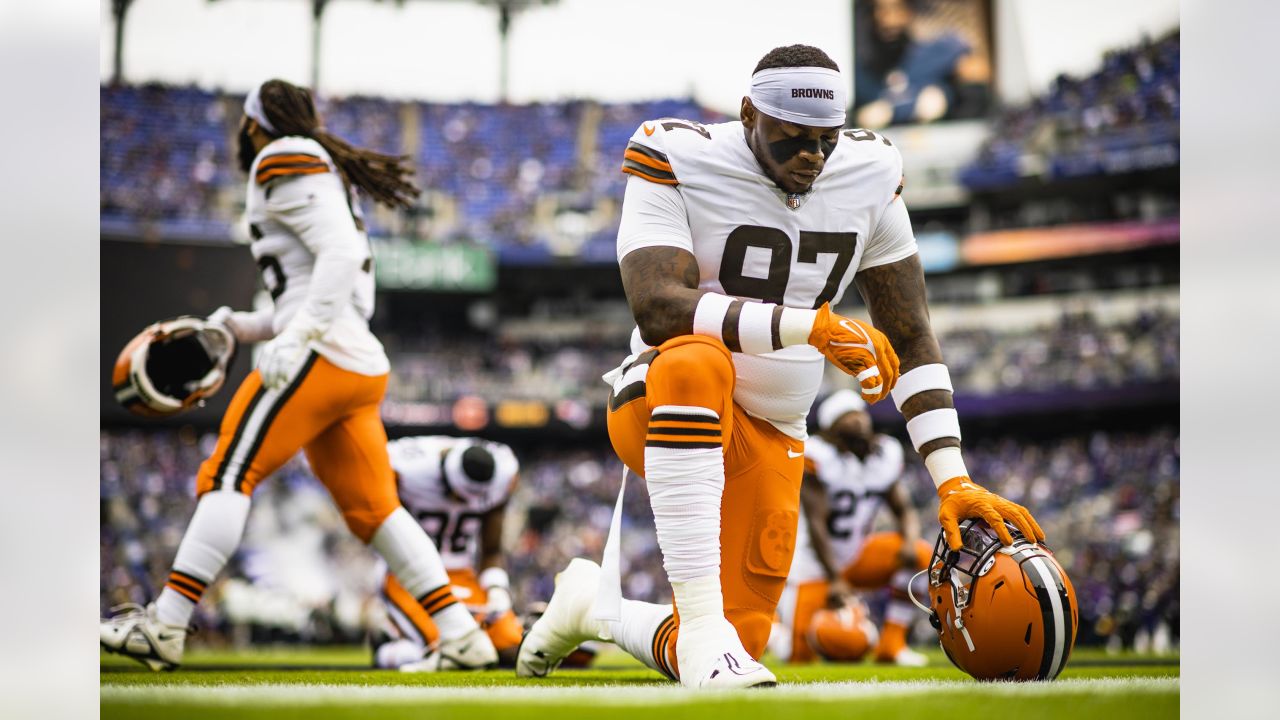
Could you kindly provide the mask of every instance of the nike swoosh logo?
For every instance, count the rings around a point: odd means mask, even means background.
[[[803,456],[803,452],[795,452],[788,448],[787,453],[788,457],[793,459],[798,458]]]
[[[178,637],[179,637],[179,633],[158,633],[156,636],[159,641],[166,642]]]
[[[642,128],[646,136],[651,136],[655,131],[657,127],[651,126],[647,123],[642,124]]]

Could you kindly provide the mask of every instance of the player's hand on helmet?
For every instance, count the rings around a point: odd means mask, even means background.
[[[1005,499],[979,486],[965,475],[948,479],[937,490],[940,499],[939,520],[951,551],[959,551],[963,545],[958,525],[961,521],[971,518],[979,518],[985,521],[1005,545],[1012,545],[1014,541],[1004,521],[1012,523],[1029,541],[1040,542],[1045,540],[1044,532],[1025,507]]]
[[[899,373],[899,360],[887,337],[869,324],[833,313],[828,302],[819,309],[808,342],[818,349],[835,365],[859,381],[863,397],[870,403],[874,403],[888,396],[896,383]]]
[[[306,333],[291,327],[285,327],[278,335],[263,345],[258,358],[257,367],[261,375],[263,385],[269,390],[278,390],[288,385],[297,370],[305,360],[308,348],[307,343],[308,337]]]

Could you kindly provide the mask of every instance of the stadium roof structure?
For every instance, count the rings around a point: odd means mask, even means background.
[[[504,102],[508,97],[509,59],[509,34],[512,21],[518,13],[539,6],[548,6],[558,4],[560,0],[417,0],[440,3],[444,2],[467,3],[494,7],[497,11],[501,53],[499,87],[500,97]],[[127,21],[127,15],[135,0],[112,0],[111,6],[114,25],[114,48],[112,82],[118,83],[124,80],[123,57],[124,31]],[[335,0],[305,0],[311,4],[312,33],[310,86],[315,90],[320,86],[319,67],[321,29],[325,10]],[[393,3],[401,7],[411,0],[357,0],[361,2]],[[232,1],[228,0],[207,0],[208,3]]]

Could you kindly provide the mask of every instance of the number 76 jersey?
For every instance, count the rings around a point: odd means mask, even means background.
[[[839,302],[858,270],[894,262],[915,255],[916,244],[900,194],[903,183],[901,155],[888,139],[867,130],[844,130],[822,171],[806,194],[788,195],[767,177],[747,144],[741,121],[704,126],[684,120],[660,119],[641,124],[625,149],[622,170],[632,176],[628,181],[618,239],[618,260],[637,249],[658,246],[677,247],[691,252],[698,260],[699,288],[743,299],[809,309]],[[762,355],[733,354],[738,379],[734,398],[749,414],[764,418],[787,435],[804,440],[804,420],[818,391],[825,360],[818,350],[805,344]]]
[[[474,439],[443,436],[420,436],[397,439],[388,443],[388,453],[397,477],[398,493],[402,504],[418,521],[437,547],[447,570],[475,569],[479,535],[484,515],[507,502],[514,487],[518,471],[518,461],[510,448],[503,444]],[[459,478],[450,479],[450,473],[460,471],[446,466],[446,455],[453,449],[463,450],[472,445],[478,445],[489,451],[494,460],[494,473],[485,490],[463,489]]]

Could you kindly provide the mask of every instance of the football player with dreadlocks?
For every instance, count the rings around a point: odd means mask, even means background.
[[[389,363],[381,343],[368,329],[374,306],[373,257],[358,207],[357,190],[392,208],[410,207],[418,193],[405,158],[355,147],[323,129],[310,91],[281,80],[270,80],[251,90],[245,101],[239,136],[239,165],[249,175],[246,208],[253,254],[274,304],[257,312],[237,312],[223,306],[207,319],[210,325],[223,327],[238,344],[263,342],[255,370],[241,383],[224,416],[217,444],[196,477],[197,506],[158,598],[145,608],[134,606],[99,625],[103,648],[136,659],[155,670],[172,669],[181,664],[188,625],[196,605],[241,542],[255,486],[303,449],[315,474],[331,493],[350,530],[383,557],[400,584],[438,629],[440,640],[431,669],[468,669],[490,666],[498,660],[492,643],[454,593],[436,547],[413,516],[400,505],[379,409],[388,381]]]

